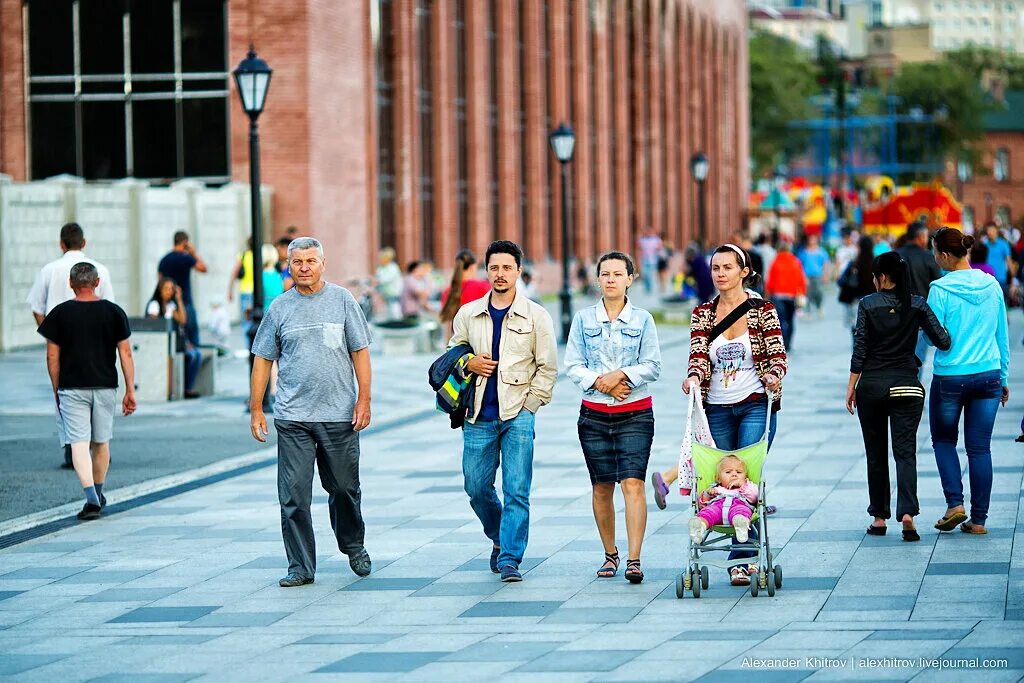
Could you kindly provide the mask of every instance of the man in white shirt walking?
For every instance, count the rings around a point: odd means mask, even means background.
[[[96,290],[97,297],[113,302],[114,294],[107,268],[83,253],[86,243],[83,230],[77,223],[68,223],[61,227],[59,246],[62,252],[62,257],[48,263],[40,270],[30,291],[27,301],[31,308],[37,326],[41,324],[44,318],[58,305],[75,298],[75,294],[69,284],[71,268],[77,263],[86,262],[95,265],[99,278],[99,285]],[[70,444],[67,440],[60,412],[55,404],[55,411],[58,429],[57,434],[64,452],[64,461],[61,467],[65,469],[73,469]]]

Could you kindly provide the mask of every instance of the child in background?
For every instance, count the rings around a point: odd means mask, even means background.
[[[737,543],[746,543],[753,513],[751,506],[758,501],[758,487],[747,478],[746,465],[737,456],[729,455],[722,458],[717,465],[715,482],[705,491],[701,493],[698,499],[699,512],[689,522],[691,538],[695,544],[701,543],[706,533],[712,526],[726,524],[732,525],[735,530],[735,535]]]

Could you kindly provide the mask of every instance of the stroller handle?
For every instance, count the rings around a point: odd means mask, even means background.
[[[692,420],[693,412],[697,399],[697,392],[692,390],[688,393],[686,428],[686,438],[689,439],[692,432]],[[772,407],[775,400],[775,393],[770,391],[766,391],[767,403],[765,429],[761,440],[767,440],[770,434],[772,411]]]

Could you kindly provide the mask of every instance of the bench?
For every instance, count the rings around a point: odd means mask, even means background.
[[[177,351],[177,333],[171,321],[164,319],[130,318],[129,323],[132,334],[130,338],[135,367],[135,387],[138,400],[146,402],[159,402],[182,399],[184,394],[184,354]],[[195,389],[202,396],[216,394],[217,349],[213,347],[200,347],[202,358]]]
[[[381,354],[387,356],[398,356],[433,352],[436,348],[436,341],[439,330],[439,323],[432,321],[425,321],[409,326],[399,326],[384,324],[371,324],[374,339]]]
[[[691,318],[692,312],[695,307],[695,301],[691,299],[680,301],[663,301],[658,304],[662,312],[664,322],[670,324],[689,324]]]

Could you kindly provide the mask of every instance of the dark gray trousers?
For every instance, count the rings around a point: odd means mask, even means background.
[[[359,477],[359,437],[349,422],[305,422],[274,420],[278,436],[278,486],[283,540],[289,563],[289,572],[313,578],[316,568],[315,541],[311,513],[313,470],[316,463],[322,485],[329,495],[328,503],[331,523],[340,551],[348,555],[359,550],[364,546],[365,527],[361,515],[361,495]]]

